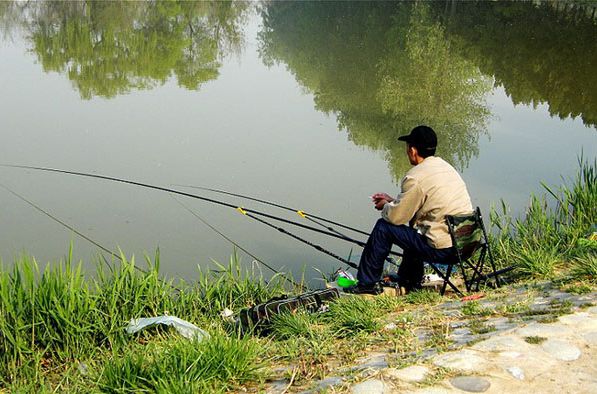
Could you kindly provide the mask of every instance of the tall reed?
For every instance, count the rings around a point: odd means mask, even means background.
[[[579,170],[571,184],[565,183],[556,189],[542,184],[547,194],[541,197],[533,196],[525,215],[521,218],[514,218],[510,215],[508,206],[502,200],[501,213],[492,208],[491,223],[499,230],[492,238],[493,249],[499,262],[503,266],[514,265],[520,275],[539,278],[551,278],[558,272],[563,270],[569,273],[580,272],[570,270],[572,260],[577,260],[577,264],[582,264],[587,254],[586,248],[579,248],[578,240],[585,237],[597,220],[597,159],[590,163],[581,156],[579,160]],[[595,251],[588,253],[588,263]]]

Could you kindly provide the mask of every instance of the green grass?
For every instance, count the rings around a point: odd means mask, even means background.
[[[492,224],[498,231],[491,238],[491,246],[499,266],[503,267],[512,265],[516,267],[516,273],[523,278],[553,279],[566,274],[581,278],[594,278],[597,270],[596,250],[593,243],[585,239],[597,221],[597,159],[590,163],[581,156],[579,160],[579,170],[575,178],[556,189],[543,184],[546,195],[540,197],[532,196],[530,204],[523,218],[514,218],[510,216],[508,206],[502,201],[501,213],[493,208],[490,215]],[[574,267],[571,271],[567,265],[574,260]]]
[[[262,349],[257,341],[249,337],[239,338],[226,336],[223,332],[199,343],[180,339],[161,344],[145,346],[144,349],[134,349],[110,361],[99,375],[99,388],[104,391],[117,393],[150,392],[175,392],[186,393],[209,392],[221,392],[249,382],[262,382],[268,374],[263,363],[259,359]]]
[[[529,336],[524,338],[527,343],[534,344],[540,344],[544,342],[548,338],[537,336]]]
[[[380,323],[377,319],[378,315],[378,309],[375,304],[376,301],[357,296],[351,297],[342,297],[330,305],[330,310],[323,317],[330,325],[336,336],[341,337],[345,337],[354,336],[363,332],[368,333],[376,331],[380,328]]]
[[[495,311],[491,308],[483,307],[478,301],[474,300],[473,301],[469,301],[463,304],[461,308],[461,312],[466,316],[488,316],[492,315]]]
[[[78,384],[97,385],[85,380],[74,366],[81,362],[92,366],[93,372],[104,367],[98,359],[110,364],[122,358],[124,371],[159,360],[138,359],[139,354],[148,354],[137,348],[139,343],[147,343],[172,337],[169,331],[161,329],[148,330],[136,336],[126,334],[124,328],[131,318],[170,314],[191,322],[213,333],[225,336],[224,342],[210,342],[213,346],[234,349],[237,340],[233,339],[234,331],[226,335],[225,326],[217,314],[226,307],[236,311],[253,303],[261,302],[284,291],[281,280],[275,278],[266,283],[263,278],[252,278],[253,272],[241,271],[239,260],[234,255],[226,268],[221,266],[220,272],[200,273],[200,281],[192,286],[182,282],[175,286],[159,276],[159,254],[153,262],[147,259],[147,272],[136,270],[134,259],[121,255],[122,262],[114,262],[114,267],[109,273],[99,265],[94,279],[83,276],[81,263],[72,263],[72,253],[65,261],[57,264],[48,264],[43,272],[35,259],[23,255],[10,270],[0,266],[0,390],[21,391],[25,385],[37,386],[41,390],[68,386],[71,390]],[[247,352],[255,350],[240,340],[238,350]],[[182,350],[178,348],[165,348],[169,354]],[[214,366],[221,364],[226,360],[213,358]],[[203,384],[199,374],[197,385]],[[248,365],[258,365],[253,359]],[[214,387],[229,387],[218,383]]]

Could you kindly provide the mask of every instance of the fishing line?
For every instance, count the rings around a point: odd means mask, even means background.
[[[181,191],[150,184],[133,181],[125,179],[108,176],[72,171],[43,167],[19,165],[0,164],[1,167],[26,169],[67,174],[100,179],[134,185],[167,192],[201,200],[223,206],[236,209],[241,208],[235,205],[221,201]],[[255,210],[246,208],[242,208],[246,212],[261,216],[286,223],[332,237],[356,244],[364,248],[365,242],[331,232],[326,231],[310,226]]]
[[[86,240],[100,249],[105,252],[123,262],[123,258],[118,254],[107,248],[102,245],[79,231],[75,228],[42,208],[30,200],[11,189],[7,186],[1,183],[0,182],[0,186],[38,211],[45,215],[54,221],[65,227],[82,238]],[[143,273],[147,274],[148,272],[135,265],[133,267]],[[101,259],[110,269],[114,268],[109,265],[106,259]],[[171,283],[170,285],[175,288]]]
[[[233,196],[261,203],[279,208],[285,210],[293,212],[306,219],[339,235],[347,237],[346,235],[339,232],[331,227],[324,224],[318,221],[319,220],[365,235],[369,236],[369,233],[329,219],[318,216],[314,214],[266,200],[254,197],[231,192],[224,190],[199,186],[175,184],[174,186],[186,187],[201,190],[213,192],[221,194]]]
[[[300,284],[287,276],[287,275],[275,269],[267,263],[260,259],[243,247],[227,236],[208,222],[198,214],[178,199],[172,195],[172,198],[186,210],[208,227],[233,245],[264,266],[274,273],[281,276],[284,279],[293,285],[301,288],[304,290],[309,290],[308,287],[303,284]]]
[[[358,270],[358,265],[322,247],[296,235],[291,233],[284,229],[255,216],[251,214],[247,211],[241,213],[279,231],[280,232],[289,236],[316,249],[317,250],[330,256],[348,265],[349,266]]]
[[[175,184],[174,186],[186,187],[218,193],[237,197],[261,203],[279,208],[296,213],[300,216],[335,233],[344,238],[351,239],[348,236],[312,218],[316,218],[338,226],[356,232],[369,236],[370,234],[361,230],[324,218],[306,212],[302,210],[299,210],[273,202],[254,197],[231,192],[219,189],[216,189],[199,186]],[[386,261],[393,265],[398,266],[395,260],[388,257]],[[402,256],[402,254],[397,252],[391,251],[390,254],[397,256]],[[364,244],[358,244],[359,246],[364,247]]]

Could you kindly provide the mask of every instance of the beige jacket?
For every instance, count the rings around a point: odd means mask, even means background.
[[[387,221],[397,225],[410,223],[421,233],[427,237],[429,245],[437,249],[447,248],[452,246],[451,240],[445,220],[445,215],[452,215],[469,213],[473,211],[471,200],[464,182],[461,177],[452,166],[439,157],[430,156],[407,172],[401,183],[401,193],[395,201],[385,204],[382,211],[382,217]]]

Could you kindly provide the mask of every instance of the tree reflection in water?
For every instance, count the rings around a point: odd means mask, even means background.
[[[165,1],[135,2],[91,1],[71,2],[33,2],[20,9],[20,18],[33,44],[33,51],[38,57],[45,71],[66,73],[83,98],[89,99],[95,96],[110,97],[136,89],[145,89],[162,84],[174,74],[179,85],[188,89],[199,89],[204,82],[217,78],[221,60],[226,54],[240,50],[243,40],[241,29],[248,7],[247,3],[214,1],[210,2]]]
[[[404,158],[404,145],[397,142],[397,137],[408,132],[413,126],[423,123],[436,128],[440,142],[438,154],[462,168],[478,150],[477,145],[479,136],[485,132],[489,112],[484,98],[492,86],[491,79],[483,76],[474,64],[460,55],[457,49],[461,42],[447,38],[442,26],[431,19],[428,7],[425,3],[359,3],[271,3],[263,10],[264,28],[261,34],[261,52],[265,63],[281,62],[286,63],[299,82],[314,94],[315,106],[322,111],[336,114],[339,125],[357,145],[363,145],[385,152],[393,175],[397,180],[410,166]]]

